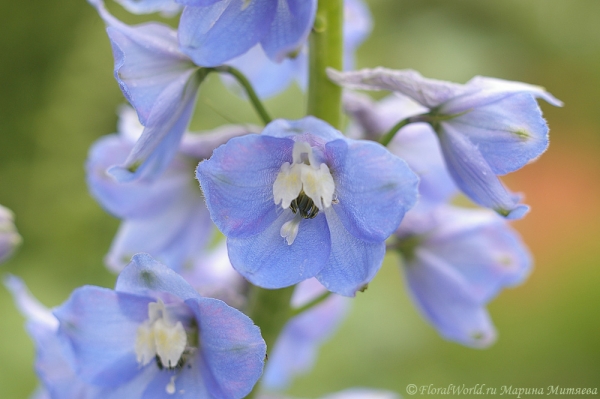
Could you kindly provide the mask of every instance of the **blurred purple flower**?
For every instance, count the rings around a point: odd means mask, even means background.
[[[405,213],[416,201],[417,178],[404,162],[377,143],[348,139],[324,122],[310,116],[297,121],[277,120],[269,124],[261,134],[235,138],[215,150],[212,157],[198,166],[197,173],[213,221],[226,236],[230,259],[235,269],[254,284],[267,288],[278,288],[292,285],[315,276],[328,290],[351,297],[373,278],[381,265],[385,251],[385,241],[396,229]]]
[[[213,149],[232,137],[248,133],[253,127],[235,126],[225,126],[215,131],[198,134],[185,134],[176,155],[166,167],[165,172],[153,181],[137,181],[120,183],[105,172],[109,166],[123,162],[127,157],[143,129],[131,108],[123,107],[120,112],[119,135],[104,136],[92,146],[86,165],[88,187],[95,199],[110,213],[124,220],[105,259],[107,266],[117,272],[121,271],[135,253],[147,252],[179,272],[184,266],[191,266],[205,254],[206,246],[215,229],[194,176],[193,170],[199,161],[209,157]]]
[[[390,70],[383,67],[352,72],[339,72],[329,68],[328,73],[333,82],[352,89],[387,90],[403,94],[413,99],[429,111],[423,121],[429,121],[437,134],[448,170],[460,189],[476,203],[489,208],[510,219],[522,218],[529,208],[519,203],[520,197],[507,191],[497,176],[517,170],[543,153],[548,146],[548,127],[534,98],[541,98],[558,107],[563,104],[540,87],[522,83],[484,77],[476,77],[464,85],[424,78],[417,72],[410,70]]]
[[[135,109],[144,130],[124,161],[117,166],[111,167],[109,171],[118,181],[147,180],[154,180],[165,170],[175,155],[182,136],[190,121],[195,104],[197,91],[203,77],[199,73],[199,68],[184,54],[178,50],[177,33],[168,26],[156,23],[150,23],[133,26],[126,25],[109,14],[101,0],[88,0],[96,8],[107,25],[107,32],[113,49],[115,77],[124,95]]]
[[[495,341],[496,333],[485,307],[488,302],[498,294],[501,289],[519,284],[526,278],[530,271],[532,259],[517,233],[511,229],[506,220],[490,211],[459,208],[447,205],[442,205],[433,211],[424,212],[419,208],[409,211],[395,235],[399,241],[395,244],[403,256],[403,270],[411,296],[422,313],[445,338],[473,347],[487,347]]]

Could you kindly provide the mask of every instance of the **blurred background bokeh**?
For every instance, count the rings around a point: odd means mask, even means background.
[[[522,191],[533,210],[524,220],[514,223],[535,256],[535,270],[525,285],[505,291],[488,307],[499,332],[498,343],[486,350],[470,349],[442,340],[409,303],[395,258],[390,256],[369,289],[356,298],[350,315],[334,338],[325,345],[312,373],[297,379],[291,390],[297,396],[315,397],[351,386],[379,387],[405,394],[407,384],[443,386],[485,384],[491,387],[600,387],[600,125],[600,1],[590,0],[368,0],[375,22],[373,33],[358,53],[358,67],[414,68],[427,77],[464,82],[476,74],[540,84],[565,103],[564,109],[541,104],[551,129],[551,148],[536,162],[504,179],[512,191]],[[112,77],[112,55],[102,22],[85,0],[4,1],[0,5],[0,203],[14,211],[18,228],[25,242],[0,271],[21,276],[38,298],[49,307],[62,303],[73,289],[85,283],[111,287],[116,279],[103,267],[103,259],[119,223],[101,209],[87,193],[83,167],[89,146],[100,136],[116,131],[116,108],[125,101]],[[27,398],[38,384],[32,367],[34,354],[21,317],[4,287],[0,289],[0,398]],[[193,129],[211,128],[227,122],[257,121],[250,107],[242,100],[225,91],[218,79],[211,79],[201,90]],[[294,88],[266,104],[274,116],[299,117],[304,113],[299,88]],[[130,16],[113,4],[109,4],[117,16],[131,23],[145,19]]]

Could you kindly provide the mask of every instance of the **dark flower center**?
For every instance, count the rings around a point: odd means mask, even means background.
[[[301,216],[305,219],[311,219],[317,216],[319,211],[318,207],[314,204],[313,200],[305,194],[303,190],[302,190],[296,199],[291,201],[290,208],[294,214],[300,213]]]

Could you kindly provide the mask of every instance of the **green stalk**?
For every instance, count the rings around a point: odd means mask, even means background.
[[[309,66],[310,70],[308,94],[308,106],[307,113],[327,122],[337,129],[342,129],[341,88],[329,80],[326,74],[326,67],[342,70],[343,50],[343,0],[319,0],[315,24],[309,40]]]
[[[267,345],[267,356],[272,349],[277,339],[283,328],[292,315],[292,310],[290,304],[291,299],[295,286],[274,290],[264,289],[256,286],[252,286],[249,298],[249,302],[247,310],[247,314],[261,330],[261,333]],[[260,382],[255,385],[251,393],[245,398],[255,398],[260,390]]]

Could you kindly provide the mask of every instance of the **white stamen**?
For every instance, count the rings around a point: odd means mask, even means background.
[[[314,156],[313,151],[309,144],[305,142],[295,142],[293,149],[293,165],[287,162],[283,164],[273,186],[273,194],[275,204],[281,204],[283,209],[289,208],[292,201],[297,198],[301,191],[304,190],[305,194],[313,201],[319,210],[323,210],[327,207],[331,206],[335,189],[335,184],[333,178],[327,165],[323,163],[318,164]]]
[[[291,245],[294,241],[298,233],[299,228],[299,224],[302,219],[301,215],[297,213],[293,219],[283,224],[280,230],[280,235],[286,240],[288,245]]]
[[[165,389],[168,394],[170,395],[174,394],[176,390],[175,383],[176,376],[172,376],[169,383],[167,385]]]
[[[184,352],[187,344],[187,335],[182,323],[178,321],[174,324],[168,319],[168,315],[164,303],[159,298],[158,302],[153,302],[148,304],[148,319],[138,327],[135,344],[136,360],[143,366],[147,365],[151,360],[158,356],[162,364],[169,368],[176,367]]]

